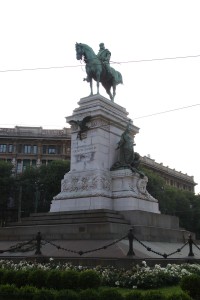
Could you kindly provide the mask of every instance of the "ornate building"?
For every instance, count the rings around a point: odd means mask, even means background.
[[[27,127],[17,126],[14,128],[0,128],[0,158],[7,161],[12,162],[13,166],[14,166],[13,171],[14,174],[18,174],[22,172],[27,166],[39,166],[43,164],[47,164],[53,160],[57,160],[60,159],[65,160],[70,159],[71,145],[71,136],[69,128],[63,128],[62,130],[52,129],[44,129],[41,127]]]
[[[71,151],[71,128],[63,128],[62,130],[52,129],[44,129],[41,127],[27,127],[17,126],[13,128],[0,128],[0,160],[4,160],[12,162],[13,166],[13,174],[19,174],[28,166],[39,166],[43,164],[47,164],[53,160],[63,159],[62,160],[70,159]],[[196,184],[193,177],[165,166],[161,163],[156,162],[148,156],[141,157],[141,165],[158,174],[165,180],[166,184],[183,190],[194,192],[194,188]]]
[[[178,189],[194,192],[194,188],[196,184],[197,185],[194,181],[194,177],[175,170],[163,165],[163,163],[159,163],[155,162],[155,160],[147,156],[143,156],[145,157],[141,157],[141,165],[159,175],[164,179],[166,184],[170,186],[174,187]]]

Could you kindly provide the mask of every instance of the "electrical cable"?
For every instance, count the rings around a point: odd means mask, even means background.
[[[179,56],[173,57],[155,58],[150,59],[146,59],[134,60],[118,62],[110,61],[110,64],[125,64],[132,63],[151,62],[156,61],[173,60],[182,59],[195,58],[200,57],[200,53],[196,55]],[[42,67],[30,68],[12,69],[10,69],[0,70],[0,73],[13,72],[29,71],[44,70],[57,69],[72,68],[83,67],[83,65],[79,64],[81,65],[74,65],[56,66]]]

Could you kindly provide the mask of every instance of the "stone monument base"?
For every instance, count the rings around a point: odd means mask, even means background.
[[[120,160],[120,152],[117,146],[124,132],[128,129],[129,142],[132,146],[133,137],[139,132],[139,128],[134,125],[132,121],[128,118],[126,109],[100,95],[93,96],[80,99],[79,106],[74,110],[72,115],[66,118],[67,122],[72,126],[71,141],[71,157],[70,172],[65,175],[61,183],[61,192],[53,198],[50,209],[51,213],[58,212],[103,209],[107,209],[117,211],[125,210],[129,211],[138,210],[160,214],[158,206],[158,201],[149,194],[146,189],[148,178],[139,172],[140,171],[130,163],[122,164]]]
[[[179,221],[177,217],[173,216],[151,213],[137,210],[131,211],[120,211],[96,209],[98,210],[87,210],[51,213],[39,213],[31,214],[30,217],[22,218],[21,222],[15,222],[9,223],[4,227],[0,228],[0,241],[27,241],[36,237],[37,232],[41,232],[43,238],[51,241],[56,240],[74,240],[78,241],[85,240],[109,240],[120,239],[128,234],[130,228],[133,228],[133,231],[136,238],[142,241],[173,242],[178,242],[185,243],[187,240],[189,232],[183,229],[179,228]]]
[[[77,211],[83,210],[106,209],[118,211],[131,211],[135,210],[146,211],[154,213],[160,213],[158,206],[158,201],[149,194],[146,189],[147,182],[148,180],[146,176],[142,177],[139,173],[134,173],[129,169],[121,169],[123,170],[107,171],[99,171],[71,172],[67,173],[62,181],[61,192],[56,196],[52,202],[50,212]]]

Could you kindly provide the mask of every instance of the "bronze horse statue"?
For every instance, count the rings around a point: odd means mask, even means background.
[[[92,80],[94,79],[97,83],[97,94],[99,94],[99,83],[101,83],[105,89],[111,100],[112,101],[114,101],[114,98],[116,94],[116,86],[120,83],[122,84],[123,82],[121,73],[115,70],[114,68],[110,67],[111,72],[109,73],[98,57],[90,46],[87,45],[82,43],[76,43],[76,56],[77,60],[83,60],[86,64],[86,68],[87,78],[83,79],[90,83],[90,87],[91,93],[90,95],[93,95],[93,89]],[[111,86],[113,89],[113,93],[111,93]]]

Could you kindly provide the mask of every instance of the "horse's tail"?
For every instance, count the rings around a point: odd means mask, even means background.
[[[114,80],[116,85],[121,84],[119,83],[123,84],[123,80],[122,76],[120,72],[111,67],[110,69],[111,69],[112,76]]]
[[[114,71],[116,72],[115,81],[116,79],[116,84],[123,84],[123,79],[121,73],[118,71]]]

